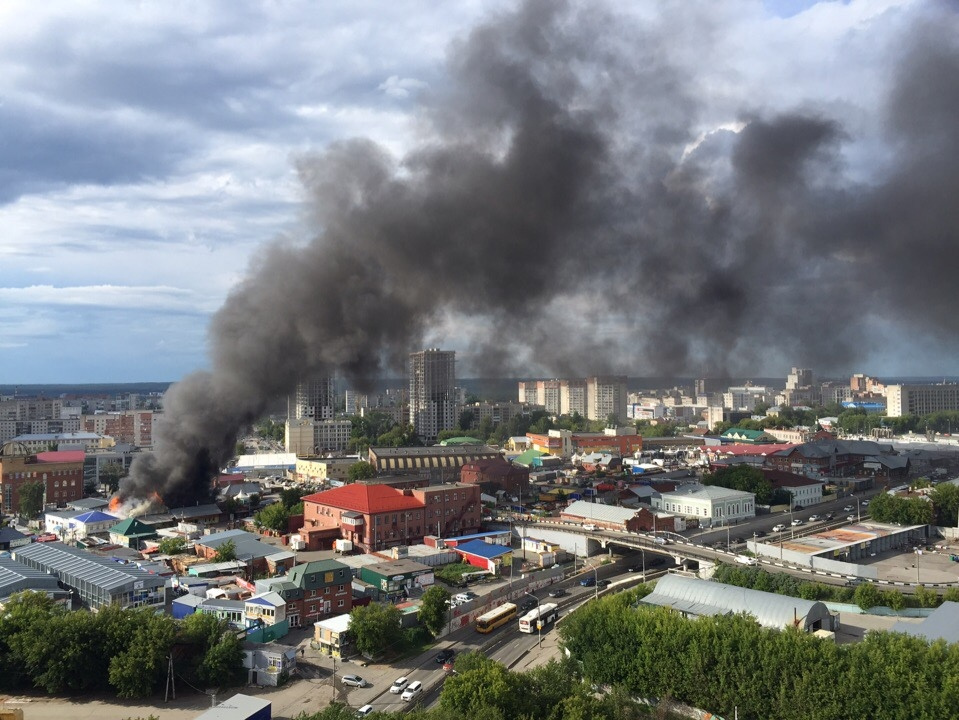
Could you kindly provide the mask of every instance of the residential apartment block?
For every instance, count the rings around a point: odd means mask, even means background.
[[[410,354],[409,380],[410,384],[409,403],[409,421],[420,439],[427,443],[435,442],[438,435],[441,431],[456,427],[458,419],[456,397],[455,351],[445,351],[437,349],[430,349]]]
[[[933,384],[893,385],[886,386],[885,391],[887,406],[886,414],[890,417],[898,417],[911,414],[916,415],[922,415],[942,411],[954,411],[959,410],[959,384],[951,383]]]

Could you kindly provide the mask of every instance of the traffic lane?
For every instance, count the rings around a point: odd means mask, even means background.
[[[687,539],[698,544],[710,544],[720,541],[725,541],[728,533],[730,540],[739,537],[745,541],[752,540],[752,533],[759,531],[769,534],[776,525],[783,524],[789,527],[793,519],[803,519],[803,526],[808,525],[810,516],[816,514],[822,516],[833,512],[833,522],[845,521],[848,514],[856,515],[855,495],[847,495],[842,497],[807,507],[800,511],[786,511],[761,515],[753,519],[744,520],[732,525],[711,529],[700,532],[694,531],[685,535]],[[861,517],[868,514],[868,505],[861,505],[864,499],[868,500],[880,491],[870,492],[870,498],[858,493]],[[816,521],[821,525],[828,521]],[[848,506],[852,510],[844,510]]]

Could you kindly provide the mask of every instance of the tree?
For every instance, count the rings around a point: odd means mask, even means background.
[[[233,561],[237,559],[235,542],[231,540],[227,540],[218,547],[213,558],[213,562],[226,562]]]
[[[930,496],[935,512],[935,521],[938,526],[955,527],[959,519],[959,487],[950,483],[944,483],[935,487]],[[959,424],[956,429],[959,430]]]
[[[280,500],[283,506],[289,510],[300,504],[303,497],[309,493],[306,492],[298,488],[286,488],[280,491]]]
[[[268,506],[255,514],[254,519],[257,525],[278,533],[286,533],[289,519],[289,512],[282,502],[278,502]]]
[[[39,481],[25,483],[20,487],[19,494],[19,511],[21,515],[31,520],[38,515],[43,507],[45,488],[43,483]]]
[[[99,471],[99,480],[101,484],[106,485],[109,489],[109,491],[112,495],[118,491],[120,480],[128,475],[127,469],[123,467],[123,464],[114,462],[106,465]]]
[[[376,471],[375,466],[368,462],[364,461],[360,461],[350,465],[347,470],[347,477],[350,482],[356,482],[360,480],[370,479],[376,476]]]
[[[883,600],[882,593],[873,583],[867,582],[862,582],[856,587],[853,598],[855,603],[864,611],[866,611],[873,607],[881,605]]]
[[[471,714],[482,708],[490,706],[503,712],[505,717],[514,717],[514,710],[520,690],[518,676],[510,672],[501,664],[477,652],[469,652],[460,655],[455,664],[457,674],[447,678],[445,682],[440,705],[445,711]]]
[[[243,649],[241,640],[232,632],[223,632],[215,643],[207,649],[196,669],[197,678],[205,687],[222,687],[235,684],[243,679],[244,674],[243,661]]]
[[[445,588],[439,585],[433,585],[426,590],[421,598],[421,605],[419,615],[420,621],[434,637],[440,634],[446,623],[448,608],[448,602],[451,596]]]
[[[238,441],[235,447],[235,453],[234,451],[235,456],[240,456],[246,454],[246,447],[244,442]]]
[[[702,481],[704,485],[713,485],[748,492],[754,493],[756,497],[756,504],[768,505],[773,495],[771,483],[766,479],[761,470],[745,465],[736,465],[719,469],[713,473],[705,473]]]
[[[118,696],[122,698],[142,697],[148,695],[157,687],[167,668],[166,660],[175,640],[175,624],[172,617],[156,614],[151,611],[137,611],[139,625],[127,649],[112,658],[109,665],[109,679]]]
[[[159,553],[165,555],[175,555],[185,552],[187,545],[186,539],[181,537],[168,537],[160,541],[158,547]]]
[[[400,624],[401,616],[399,611],[395,606],[372,603],[368,605],[355,608],[350,612],[350,633],[354,638],[357,649],[366,657],[373,658],[383,653],[401,640],[402,636],[402,629]]]

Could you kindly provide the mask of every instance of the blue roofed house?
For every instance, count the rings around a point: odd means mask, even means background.
[[[494,573],[498,572],[500,567],[509,567],[512,562],[512,551],[510,547],[478,540],[473,540],[466,543],[458,544],[454,549],[467,563]]]
[[[44,522],[46,532],[55,534],[66,540],[75,540],[84,538],[91,535],[106,534],[119,521],[116,516],[97,510],[86,510],[88,511],[50,512],[45,514]]]

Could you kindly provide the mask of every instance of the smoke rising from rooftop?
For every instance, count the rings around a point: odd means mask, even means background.
[[[213,319],[210,331],[212,370],[187,377],[169,390],[154,455],[138,459],[122,492],[139,496],[157,488],[168,505],[193,500],[233,452],[237,435],[302,378],[335,372],[355,384],[404,367],[407,354],[428,342],[448,346],[435,328],[451,328],[468,343],[465,363],[478,377],[523,374],[585,375],[613,371],[629,374],[747,373],[769,355],[823,369],[867,360],[887,339],[873,335],[878,321],[925,326],[934,342],[956,344],[959,316],[954,312],[957,241],[959,62],[955,16],[944,10],[938,21],[914,29],[886,94],[886,157],[868,181],[850,179],[843,150],[854,136],[814,97],[790,111],[771,114],[745,106],[709,131],[695,71],[677,59],[674,17],[645,21],[621,17],[597,5],[533,1],[493,18],[450,48],[448,83],[427,93],[419,119],[423,142],[400,158],[368,140],[349,140],[296,160],[314,233],[307,243],[281,237],[270,244]],[[700,42],[707,42],[713,29],[703,21]]]

